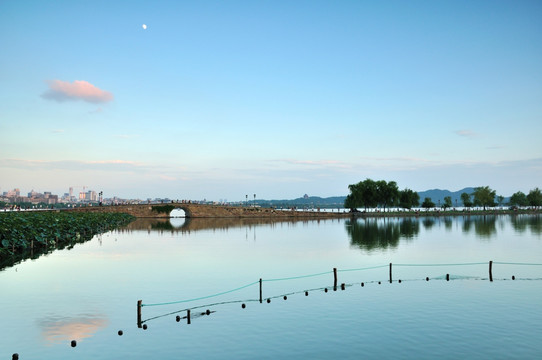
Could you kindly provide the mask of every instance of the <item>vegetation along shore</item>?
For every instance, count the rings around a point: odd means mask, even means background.
[[[28,258],[36,258],[43,254],[49,253],[55,249],[60,249],[90,240],[95,235],[103,233],[128,224],[136,217],[120,213],[78,213],[51,211],[35,211],[33,212],[8,212],[0,213],[0,269]]]

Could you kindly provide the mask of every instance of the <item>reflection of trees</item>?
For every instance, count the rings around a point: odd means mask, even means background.
[[[498,217],[494,215],[484,215],[482,216],[474,216],[465,218],[463,222],[462,228],[464,233],[468,233],[474,229],[475,234],[481,237],[490,237],[497,233],[496,222]]]
[[[497,233],[496,226],[496,216],[486,216],[482,216],[474,222],[474,230],[477,235],[481,237],[486,237],[488,238]]]
[[[376,249],[397,248],[400,238],[412,239],[419,231],[419,223],[417,219],[407,218],[398,221],[389,219],[367,219],[347,220],[345,224],[347,232],[351,239],[351,244],[359,247],[364,250],[370,251]]]
[[[533,234],[542,234],[542,220],[540,215],[531,216],[527,215],[528,216],[520,215],[515,215],[511,217],[512,225],[515,231],[519,233],[523,233],[529,228]]]
[[[424,218],[422,222],[425,229],[430,229],[434,226],[435,222],[435,220],[433,218],[427,217],[425,218]]]

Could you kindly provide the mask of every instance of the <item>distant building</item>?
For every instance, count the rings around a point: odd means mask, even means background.
[[[302,197],[305,199],[308,199],[309,198],[308,194],[306,194]]]

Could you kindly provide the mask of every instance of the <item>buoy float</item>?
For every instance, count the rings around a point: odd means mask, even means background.
[[[119,330],[118,333],[119,336],[122,336],[123,335],[123,331],[121,330]]]
[[[361,285],[361,287],[364,287],[364,282],[362,282]]]
[[[17,360],[19,359],[19,355],[18,353],[14,353],[12,356],[12,360]]]
[[[147,324],[145,324],[142,326],[143,330],[147,330],[148,327]]]
[[[308,296],[308,291],[306,291],[305,294],[305,296]]]
[[[206,310],[206,315],[210,315],[210,313],[211,313],[209,309]]]
[[[244,310],[246,307],[246,306],[243,302],[242,307]]]
[[[512,280],[515,280],[515,276],[512,276]]]
[[[267,303],[270,303],[271,301],[272,300],[268,298],[267,301]]]
[[[71,343],[71,347],[76,347],[77,343],[76,340],[72,340]]]
[[[176,318],[176,322],[180,322],[180,318],[181,319],[179,315],[177,315]]]
[[[287,296],[286,295],[282,298],[285,300],[287,300]]]

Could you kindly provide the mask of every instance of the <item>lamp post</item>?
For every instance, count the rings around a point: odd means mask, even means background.
[[[253,207],[257,206],[256,205],[255,201],[256,195],[257,194],[254,194],[254,198]]]
[[[246,196],[246,201],[245,206],[248,206],[248,193]]]

